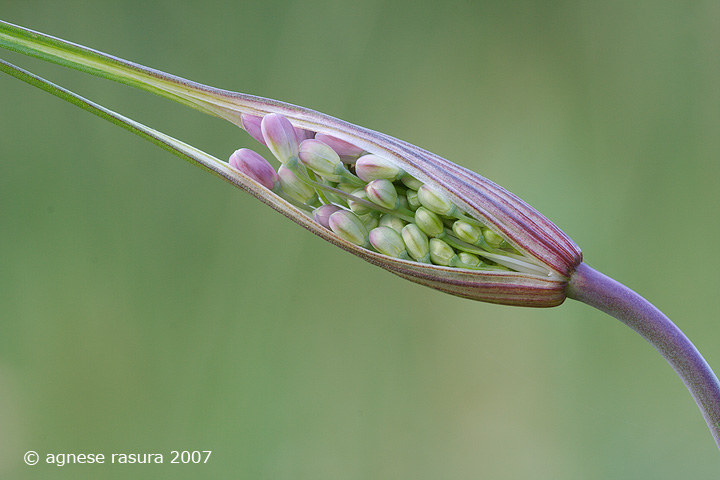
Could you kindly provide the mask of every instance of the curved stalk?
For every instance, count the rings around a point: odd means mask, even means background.
[[[567,296],[592,306],[616,318],[637,332],[655,348],[673,368],[683,381],[695,400],[719,448],[720,448],[720,383],[711,368],[693,344],[675,324],[657,308],[634,291],[583,263],[582,262],[572,276],[567,291]]]

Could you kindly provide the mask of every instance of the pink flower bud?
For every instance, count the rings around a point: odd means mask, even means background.
[[[262,134],[266,144],[275,157],[284,164],[288,163],[292,159],[298,156],[299,143],[295,129],[286,117],[278,114],[269,114],[262,118],[261,126]]]
[[[242,114],[241,117],[241,126],[250,136],[264,145],[266,145],[265,140],[262,133],[261,127],[262,117],[251,115]]]
[[[250,149],[242,148],[234,152],[229,159],[229,165],[255,180],[270,190],[273,190],[277,182],[279,182],[279,178],[277,173],[269,162],[257,153]]]
[[[248,114],[243,114],[241,117],[241,127],[256,140],[266,146],[266,143],[262,133],[261,127],[262,117]],[[300,128],[295,128],[296,135],[299,143],[306,139],[313,139],[316,134],[312,131]]]
[[[330,229],[329,218],[332,214],[343,209],[333,204],[326,204],[319,207],[313,211],[313,219],[324,227]]]
[[[363,149],[341,139],[325,134],[317,133],[314,138],[329,146],[338,153],[344,163],[354,163],[355,159],[364,153]]]
[[[315,136],[315,132],[308,130],[300,128],[295,128],[296,135],[298,139],[298,142],[302,143],[304,140],[313,139]]]

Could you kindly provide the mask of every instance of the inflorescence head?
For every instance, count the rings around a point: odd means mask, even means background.
[[[549,275],[548,271],[525,257],[497,232],[463,212],[441,192],[413,177],[389,159],[365,152],[361,148],[326,134],[316,134],[310,139],[307,130],[295,128],[285,116],[273,113],[263,117],[243,116],[243,125],[251,131],[252,135],[266,145],[281,164],[277,172],[259,154],[247,149],[239,149],[230,157],[230,164],[294,204],[298,205],[320,224],[348,242],[390,257],[416,262],[471,270],[510,271]]]
[[[524,202],[486,179],[411,145],[368,131],[378,149],[360,135],[359,145],[326,133],[296,126],[285,115],[276,112],[263,115],[242,114],[240,124],[254,138],[267,147],[280,164],[277,170],[259,154],[247,149],[239,149],[230,158],[230,165],[272,193],[269,195],[288,206],[278,208],[286,213],[292,206],[292,214],[286,214],[319,235],[367,260],[410,280],[456,295],[496,303],[532,306],[550,306],[563,303],[568,275],[582,259],[578,248],[558,229]],[[417,170],[422,176],[408,173]],[[410,155],[407,159],[398,152]]]

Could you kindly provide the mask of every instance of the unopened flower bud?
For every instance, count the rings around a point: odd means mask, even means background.
[[[298,155],[299,143],[295,129],[286,117],[278,114],[269,114],[262,118],[261,127],[263,137],[267,146],[276,158],[284,164],[288,164],[292,159],[296,159]]]
[[[421,204],[419,200],[418,195],[416,190],[414,190],[410,189],[406,191],[406,197],[408,204],[409,208],[414,211],[414,210],[418,210],[416,209],[421,206]]]
[[[406,246],[406,250],[411,257],[419,262],[428,263],[430,262],[429,251],[429,243],[427,235],[420,230],[416,224],[408,224],[402,229],[401,234],[403,240]]]
[[[262,133],[261,127],[262,117],[257,116],[253,115],[243,114],[241,117],[241,125],[244,130],[253,138],[264,145],[266,145],[266,143]]]
[[[301,180],[288,168],[283,165],[278,170],[278,174],[282,190],[290,197],[302,203],[308,203],[316,198],[316,193],[314,189]]]
[[[489,229],[484,229],[483,234],[485,240],[490,246],[495,247],[499,247],[504,240],[501,236]]]
[[[325,204],[313,210],[313,219],[324,227],[329,229],[329,217],[334,213],[343,209],[333,204]]]
[[[252,178],[265,187],[272,190],[279,181],[278,175],[270,163],[260,155],[252,150],[244,148],[235,151],[229,159],[229,164],[241,172]]]
[[[365,226],[358,216],[351,212],[344,210],[340,210],[329,216],[329,225],[332,231],[340,237],[347,241],[357,245],[364,246],[368,245],[368,232]]]
[[[400,233],[402,229],[407,223],[395,215],[389,214],[383,214],[379,220],[379,225],[389,227]]]
[[[407,258],[406,247],[400,234],[392,228],[382,226],[374,229],[369,232],[369,240],[372,246],[379,252],[392,257],[399,258],[403,256]]]
[[[398,194],[396,209],[397,210],[403,210],[407,211],[411,209],[410,208],[406,195],[403,195],[401,190]]]
[[[360,215],[364,215],[373,211],[371,207],[363,203],[356,201],[352,199],[347,199],[348,205],[355,214]],[[352,196],[358,199],[364,200],[368,200],[368,197],[364,189],[358,189],[351,192]]]
[[[429,250],[431,262],[435,264],[447,266],[450,265],[453,259],[456,255],[453,249],[445,241],[435,238],[431,238],[429,241]]]
[[[404,171],[388,160],[376,155],[369,154],[358,158],[355,167],[355,171],[358,177],[367,182],[378,179],[385,179],[393,181],[405,174]]]
[[[415,178],[409,175],[404,175],[400,180],[407,188],[418,191],[417,190],[424,184]]]
[[[241,117],[241,127],[253,138],[264,145],[266,145],[266,142],[263,136],[261,127],[262,117],[254,115],[242,114]],[[296,135],[298,139],[298,142],[314,137],[314,132],[305,129],[295,128]]]
[[[428,185],[422,185],[417,191],[418,199],[423,206],[433,212],[445,216],[451,216],[457,212],[457,208],[442,194]]]
[[[363,149],[345,141],[327,134],[317,133],[315,136],[316,139],[326,144],[336,151],[344,163],[354,163],[357,158],[364,153]]]
[[[313,139],[315,135],[315,132],[305,129],[299,128],[295,128],[296,136],[298,140],[298,142],[302,143],[304,141],[308,139]]]
[[[336,172],[336,168],[342,164],[338,155],[334,150],[322,142],[314,139],[303,140],[299,147],[298,156],[301,162],[309,169],[318,174],[331,180],[337,179]]]
[[[453,223],[452,229],[456,236],[461,240],[468,243],[472,244],[476,244],[480,239],[482,232],[480,228],[467,222],[460,220],[458,220]]]
[[[379,226],[379,215],[375,212],[370,212],[370,213],[363,215],[359,217],[367,229],[369,231]]]
[[[478,256],[470,253],[464,252],[460,252],[458,255],[460,261],[464,264],[468,266],[475,267],[479,267],[483,263]]]
[[[420,229],[430,237],[434,237],[440,235],[444,230],[444,226],[442,221],[437,214],[434,213],[424,207],[419,207],[415,213],[415,222]]]
[[[365,190],[368,199],[374,203],[385,208],[392,210],[396,208],[398,199],[396,190],[392,183],[389,180],[383,179],[374,180],[366,185]]]

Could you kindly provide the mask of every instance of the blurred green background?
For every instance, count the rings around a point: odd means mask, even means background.
[[[689,393],[657,353],[620,323],[573,301],[546,311],[496,306],[451,297],[404,281],[323,242],[245,194],[106,122],[5,75],[0,85],[0,479],[165,479],[230,478],[253,479],[716,479],[720,473],[717,449]],[[645,295],[679,324],[715,368],[720,370],[720,258],[718,254],[720,189],[720,2],[708,1],[517,2],[304,0],[149,2],[0,0],[1,18],[204,83],[299,104],[408,140],[479,172],[517,194],[551,218],[582,247],[587,262]],[[254,141],[233,126],[141,92],[3,51],[0,55],[92,99],[223,158]],[[25,466],[21,455],[29,450],[46,453],[165,453],[165,465]],[[206,465],[168,465],[170,450],[213,450]]]

